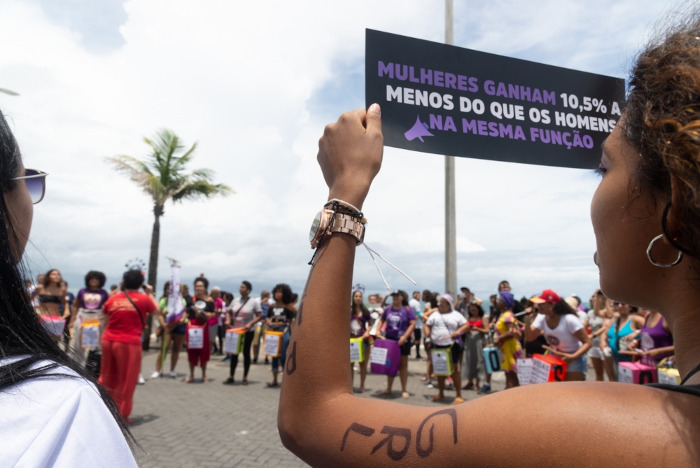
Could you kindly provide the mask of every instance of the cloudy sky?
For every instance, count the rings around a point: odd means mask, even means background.
[[[300,292],[308,274],[310,222],[328,195],[316,160],[317,142],[325,124],[335,120],[343,111],[364,106],[364,30],[368,28],[440,42],[444,41],[444,2],[440,0],[354,1],[107,0],[0,0],[0,87],[18,92],[20,96],[0,95],[0,104],[21,146],[26,166],[49,172],[47,196],[36,209],[27,261],[34,275],[58,267],[77,292],[88,269],[104,270],[110,283],[117,283],[129,259],[147,260],[153,219],[151,199],[105,162],[105,157],[123,154],[142,157],[149,151],[142,139],[167,126],[187,143],[199,142],[193,168],[212,168],[218,180],[237,191],[229,197],[167,206],[161,225],[159,287],[169,277],[168,256],[181,261],[185,283],[204,272],[213,283],[235,291],[243,278],[252,281],[255,293],[284,281]],[[589,203],[599,179],[590,171],[532,166],[456,158],[458,286],[467,285],[481,297],[488,297],[501,279],[509,279],[517,295],[530,295],[545,288],[588,297],[597,286],[598,274],[592,259],[595,243],[589,217]],[[670,3],[656,0],[586,1],[454,0],[454,45],[603,75],[626,77],[631,60]],[[416,288],[385,264],[379,262],[392,288],[444,290],[444,157],[386,148],[383,167],[365,204],[368,244],[417,280]],[[374,293],[385,288],[366,250],[359,249],[353,278]]]

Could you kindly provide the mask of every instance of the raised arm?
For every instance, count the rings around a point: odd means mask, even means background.
[[[629,385],[621,393],[619,383],[569,383],[531,385],[501,392],[453,407],[420,407],[373,399],[355,397],[352,393],[350,358],[347,337],[351,332],[346,308],[350,301],[356,240],[350,235],[338,233],[326,237],[312,267],[300,304],[286,359],[278,417],[279,432],[284,445],[312,466],[485,466],[540,466],[547,464],[597,466],[602,458],[651,465],[684,461],[665,459],[681,452],[678,442],[686,429],[675,427],[668,414],[649,408],[664,408],[665,391]],[[379,108],[372,105],[368,114],[361,110],[344,114],[337,123],[327,126],[319,145],[318,159],[329,189],[329,198],[341,199],[361,209],[371,183],[383,161]],[[622,444],[609,434],[647,434],[639,421],[649,417],[655,417],[654,435],[648,434],[648,447],[639,455],[636,444]],[[494,432],[483,429],[485,420],[498,432],[497,439],[507,441],[507,449],[494,445]],[[543,441],[568,440],[576,443],[542,445]],[[537,420],[542,421],[537,430],[529,430]],[[597,429],[582,432],[580,427]]]

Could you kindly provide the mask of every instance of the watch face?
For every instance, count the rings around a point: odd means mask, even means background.
[[[311,227],[309,234],[309,242],[313,243],[314,239],[315,238],[321,222],[322,213],[323,212],[319,211],[313,221]]]

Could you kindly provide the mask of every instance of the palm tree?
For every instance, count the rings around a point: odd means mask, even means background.
[[[168,129],[162,129],[157,132],[155,141],[144,137],[145,143],[150,146],[152,152],[144,161],[125,155],[105,158],[119,171],[128,174],[133,181],[153,198],[154,223],[152,232],[148,273],[148,284],[156,288],[160,231],[160,218],[164,213],[164,205],[169,199],[175,202],[200,198],[209,198],[216,195],[228,195],[234,191],[226,185],[212,183],[214,172],[208,169],[198,169],[187,173],[185,166],[190,162],[197,147],[196,142],[183,153],[184,147],[178,136]]]

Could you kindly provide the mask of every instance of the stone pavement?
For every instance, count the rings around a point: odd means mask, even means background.
[[[253,467],[266,466],[295,467],[307,465],[284,448],[279,437],[276,424],[279,394],[279,388],[267,388],[266,383],[271,381],[270,366],[261,363],[251,365],[247,386],[241,385],[242,358],[238,364],[235,385],[222,385],[229,372],[229,362],[221,362],[222,357],[213,355],[207,367],[207,375],[213,382],[201,383],[201,369],[196,369],[195,382],[188,384],[182,382],[189,372],[186,352],[181,352],[177,367],[178,379],[168,378],[148,379],[155,368],[156,350],[144,352],[142,368],[147,384],[137,386],[131,418],[134,422],[131,430],[144,451],[136,453],[140,467]],[[432,403],[431,398],[438,390],[429,388],[419,380],[425,371],[425,361],[409,358],[408,400],[400,397],[400,383],[397,375],[392,400],[414,405],[429,406],[442,406],[446,403]],[[384,389],[386,384],[386,376],[368,374],[365,393],[358,395],[364,398],[380,398],[375,394]],[[493,375],[492,386],[495,392],[505,388],[504,374],[500,372]],[[475,391],[462,391],[465,400],[480,398]],[[452,401],[454,390],[445,390],[447,405]],[[359,375],[355,375],[354,384],[359,387]],[[164,369],[169,370],[169,354]],[[593,379],[590,370],[588,378]]]

